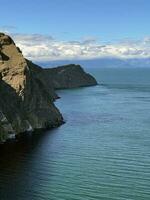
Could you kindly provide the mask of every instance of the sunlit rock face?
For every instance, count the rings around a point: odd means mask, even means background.
[[[57,94],[55,93],[55,89],[72,88],[77,87],[88,86],[97,84],[95,79],[90,75],[84,72],[80,66],[76,65],[69,65],[55,68],[51,69],[44,69],[36,65],[30,61],[24,58],[21,51],[15,44],[13,40],[8,36],[0,32],[0,117],[0,141],[4,141],[8,139],[13,137],[18,134],[24,132],[33,131],[36,129],[43,129],[55,127],[60,126],[63,122],[63,118],[61,114],[54,104],[54,100],[58,98]]]
[[[1,116],[5,116],[6,121],[0,120],[0,135],[2,136],[0,140],[5,140],[10,137],[10,135],[33,130],[41,128],[49,128],[60,125],[63,121],[62,116],[59,111],[55,106],[53,102],[56,95],[52,88],[52,93],[50,88],[46,87],[44,83],[38,77],[36,69],[35,70],[31,69],[26,60],[16,46],[10,37],[0,33],[0,106]]]

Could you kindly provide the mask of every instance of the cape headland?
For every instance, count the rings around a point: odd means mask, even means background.
[[[54,68],[43,68],[35,64],[23,57],[21,50],[17,47],[11,37],[0,32],[0,142],[3,142],[10,138],[14,137],[20,133],[31,131],[38,129],[49,129],[60,125],[64,123],[63,116],[53,102],[58,98],[58,96],[55,91],[58,89],[63,89],[97,85],[97,83],[94,77],[84,71],[80,65],[76,65],[72,64],[58,67]]]

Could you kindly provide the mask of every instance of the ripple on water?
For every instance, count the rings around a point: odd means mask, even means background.
[[[27,200],[25,199],[34,200],[150,200],[150,159],[149,155],[150,149],[150,123],[148,123],[150,118],[150,96],[149,89],[133,85],[111,85],[107,85],[71,90],[60,91],[61,100],[56,103],[64,115],[67,123],[60,127],[44,133],[27,136],[20,140],[0,147],[0,200]]]

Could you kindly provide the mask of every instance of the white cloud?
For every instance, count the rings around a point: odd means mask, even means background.
[[[22,50],[25,57],[32,60],[41,61],[57,60],[74,59],[90,59],[104,57],[130,58],[146,58],[150,57],[150,37],[146,37],[141,40],[126,40],[121,42],[117,42],[114,44],[109,44],[105,45],[102,43],[101,45],[95,38],[91,37],[85,38],[81,41],[59,41],[50,36],[38,34],[12,34],[12,38],[13,38],[17,46],[19,46],[21,50]]]

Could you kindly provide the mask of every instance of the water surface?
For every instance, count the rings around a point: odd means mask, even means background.
[[[98,86],[69,90],[65,90],[57,92],[62,98],[55,103],[60,109],[67,123],[60,127],[44,133],[26,137],[19,141],[5,145],[0,148],[0,200],[61,200],[150,200],[150,69],[104,69],[89,69],[96,77],[99,82],[103,84]]]

